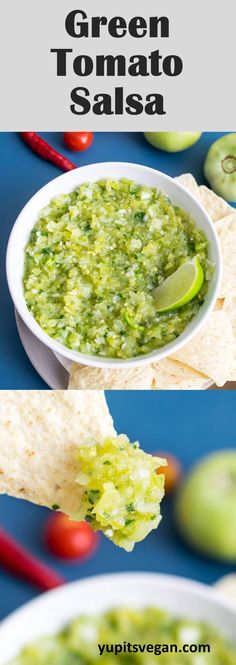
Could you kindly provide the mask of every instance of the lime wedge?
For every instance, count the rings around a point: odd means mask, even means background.
[[[163,312],[179,308],[191,301],[199,291],[203,283],[204,275],[202,267],[197,256],[193,260],[188,261],[182,265],[159,286],[155,289],[154,294],[155,302],[157,307],[157,311]]]

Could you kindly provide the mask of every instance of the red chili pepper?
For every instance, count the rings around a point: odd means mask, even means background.
[[[64,583],[64,579],[50,568],[43,564],[35,557],[29,553],[1,528],[0,531],[0,565],[2,564],[7,570],[28,581],[43,591],[49,590],[61,585]]]
[[[64,156],[58,152],[36,133],[34,132],[21,132],[20,134],[25,143],[37,154],[42,158],[46,160],[51,162],[63,170],[70,171],[78,167]]]

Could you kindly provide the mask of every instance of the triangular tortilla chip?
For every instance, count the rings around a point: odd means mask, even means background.
[[[223,271],[219,294],[219,298],[225,298],[235,291],[236,277],[236,230],[231,230],[228,228],[221,230],[219,237],[222,251],[223,263]]]
[[[225,217],[218,219],[215,223],[215,227],[220,237],[221,232],[225,230],[227,230],[236,231],[236,210],[235,210],[230,214],[225,216]]]
[[[75,513],[80,507],[81,489],[75,481],[79,471],[76,459],[76,451],[80,445],[93,440],[100,441],[107,437],[116,435],[113,424],[105,399],[103,391],[1,391],[0,396],[0,493],[4,493],[42,505],[51,507],[56,503],[64,513]]]
[[[231,206],[223,199],[217,195],[210,189],[202,185],[199,187],[199,191],[200,201],[202,205],[214,223],[215,222],[220,219],[229,214],[232,210]]]
[[[174,359],[184,363],[209,377],[219,386],[223,386],[228,379],[234,362],[234,337],[230,319],[226,311],[222,310],[217,310],[212,312],[207,322],[194,338],[172,356]]]
[[[225,299],[224,304],[224,308],[230,318],[233,330],[235,342],[234,353],[234,362],[232,366],[230,374],[228,378],[229,381],[236,381],[236,289],[234,288],[235,295],[230,295]]]
[[[209,381],[208,377],[207,377],[188,366],[171,358],[166,358],[152,365],[154,373],[154,389],[159,390],[199,390],[204,388]]]
[[[199,199],[200,197],[199,191],[199,187],[195,179],[191,173],[187,173],[177,177],[175,179],[178,183],[187,189],[195,198]]]
[[[103,369],[88,367],[81,368],[76,365],[72,366],[70,374],[69,389],[78,389],[82,390],[87,389],[122,390],[133,389],[152,389],[153,373],[151,364],[135,368],[113,369]]]

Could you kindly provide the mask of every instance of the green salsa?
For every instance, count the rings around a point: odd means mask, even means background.
[[[157,469],[166,464],[166,460],[147,454],[140,449],[138,442],[131,444],[125,434],[117,437],[104,439],[103,443],[79,446],[78,451],[78,459],[81,472],[76,480],[84,489],[81,507],[77,514],[72,519],[87,520],[95,531],[100,530],[117,545],[128,551],[132,550],[135,543],[144,539],[152,529],[157,527],[161,519],[160,504],[164,494],[164,474],[157,474]]]
[[[102,663],[106,665],[153,665],[157,662],[163,665],[235,665],[236,659],[236,648],[217,633],[215,629],[203,623],[173,617],[168,613],[156,608],[146,608],[142,610],[137,610],[125,608],[120,608],[111,610],[100,616],[82,616],[72,621],[59,635],[52,637],[46,637],[24,648],[20,655],[13,660],[11,665],[98,665]],[[210,653],[159,652],[160,645],[171,645],[175,645],[181,650],[184,644],[210,645]],[[114,645],[124,646],[124,642],[132,646],[152,645],[156,646],[156,654],[146,650],[142,654],[138,651],[114,654]],[[113,645],[113,651],[105,652],[101,656],[98,645]]]
[[[24,287],[25,300],[30,311],[45,333],[67,347],[85,354],[124,359],[147,354],[176,339],[196,314],[204,301],[212,271],[208,256],[208,242],[204,234],[184,210],[172,204],[165,194],[159,190],[140,185],[127,179],[85,183],[69,194],[60,195],[41,211],[25,250]],[[158,313],[155,305],[154,290],[183,263],[197,256],[204,271],[203,285],[195,298],[181,308],[163,313]]]

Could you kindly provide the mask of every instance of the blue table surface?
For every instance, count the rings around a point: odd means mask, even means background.
[[[185,470],[206,453],[218,449],[235,446],[235,391],[164,393],[130,392],[107,393],[107,399],[118,431],[127,433],[131,440],[139,439],[144,449],[148,451],[160,450],[171,451],[181,459]],[[0,500],[0,523],[35,554],[59,571],[69,580],[104,572],[137,570],[156,571],[182,575],[209,583],[213,582],[222,575],[232,571],[233,567],[216,562],[201,556],[186,546],[181,540],[176,531],[173,512],[174,498],[165,499],[163,503],[163,520],[157,531],[152,533],[145,541],[137,545],[132,553],[128,554],[112,545],[108,540],[102,537],[98,552],[93,558],[79,565],[62,563],[47,552],[43,542],[43,528],[48,516],[48,510],[3,496]],[[1,373],[0,388],[19,389],[43,389],[47,387],[31,366],[20,344],[15,325],[13,310],[6,284],[4,263],[7,240],[14,221],[21,208],[37,189],[59,173],[56,167],[40,160],[27,149],[16,134],[0,134],[0,159],[1,181],[0,205],[1,211],[0,275],[1,321],[0,347],[2,355],[0,362]],[[191,170],[200,184],[204,182],[202,167],[207,148],[220,135],[205,133],[193,148],[177,155],[169,155],[155,150],[145,142],[142,136],[137,134],[96,134],[93,147],[86,153],[72,156],[77,164],[108,160],[124,160],[142,163],[165,171],[174,176]],[[0,619],[37,594],[37,590],[0,569]],[[61,149],[61,134],[44,134],[56,148]]]
[[[57,167],[40,159],[37,155],[31,152],[16,133],[0,133],[0,240],[0,309],[2,313],[0,335],[0,389],[42,389],[47,387],[31,365],[23,349],[17,334],[13,308],[6,283],[5,270],[5,256],[7,243],[11,229],[19,212],[33,194],[42,186],[61,173]],[[210,145],[222,134],[210,133],[204,133],[199,141],[191,148],[183,152],[175,154],[170,154],[158,151],[147,143],[142,134],[132,133],[97,133],[92,147],[84,153],[73,153],[64,147],[62,133],[44,133],[43,135],[56,149],[60,150],[79,166],[91,163],[105,161],[125,161],[143,164],[163,171],[172,176],[176,176],[185,172],[192,172],[199,184],[204,183],[203,168],[204,158]]]

